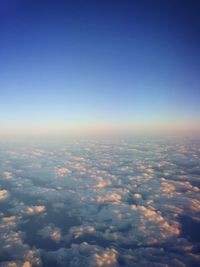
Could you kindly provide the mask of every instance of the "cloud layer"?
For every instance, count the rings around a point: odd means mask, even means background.
[[[136,141],[124,140],[97,140],[63,143],[1,145],[0,162],[0,266],[21,266],[25,267],[36,266],[53,267],[76,266],[172,266],[198,266],[200,262],[199,254],[200,238],[197,231],[200,225],[200,147],[198,140],[158,140],[144,138]]]

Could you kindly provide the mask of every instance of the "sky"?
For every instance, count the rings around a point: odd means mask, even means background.
[[[0,132],[49,131],[65,131],[66,129],[99,128],[113,125],[117,128],[152,126],[163,124],[170,128],[182,123],[186,127],[199,125],[200,73],[200,5],[198,1],[164,0],[139,1],[105,0],[86,1],[38,0],[9,0],[0,2]]]

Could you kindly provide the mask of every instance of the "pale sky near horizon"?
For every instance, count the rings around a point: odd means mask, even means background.
[[[70,127],[78,129],[93,125],[98,127],[112,125],[119,128],[126,128],[164,124],[169,126],[178,123],[186,126],[190,124],[195,126],[199,124],[200,109],[199,107],[200,93],[199,89],[200,79],[200,4],[196,1],[156,1],[127,1],[117,0],[85,1],[77,0],[73,1],[15,0],[9,0],[0,2],[0,131],[19,131],[55,130],[62,131]]]

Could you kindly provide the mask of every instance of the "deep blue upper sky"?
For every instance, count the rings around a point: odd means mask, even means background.
[[[141,123],[140,122],[183,120],[198,120],[200,94],[199,90],[200,78],[200,1],[168,0],[129,1],[107,0],[80,1],[40,0],[8,0],[0,2],[0,115],[1,127],[14,125],[17,127],[34,125],[46,127],[51,124],[65,124],[96,121]]]

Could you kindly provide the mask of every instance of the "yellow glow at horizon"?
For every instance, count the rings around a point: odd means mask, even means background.
[[[192,121],[185,121],[163,122],[148,122],[134,123],[126,122],[122,123],[104,122],[100,122],[90,121],[92,122],[70,123],[62,123],[43,125],[28,125],[0,126],[0,136],[27,135],[40,136],[51,135],[49,136],[66,135],[73,135],[77,136],[84,135],[108,135],[117,134],[150,133],[196,133],[200,133],[200,122]]]

